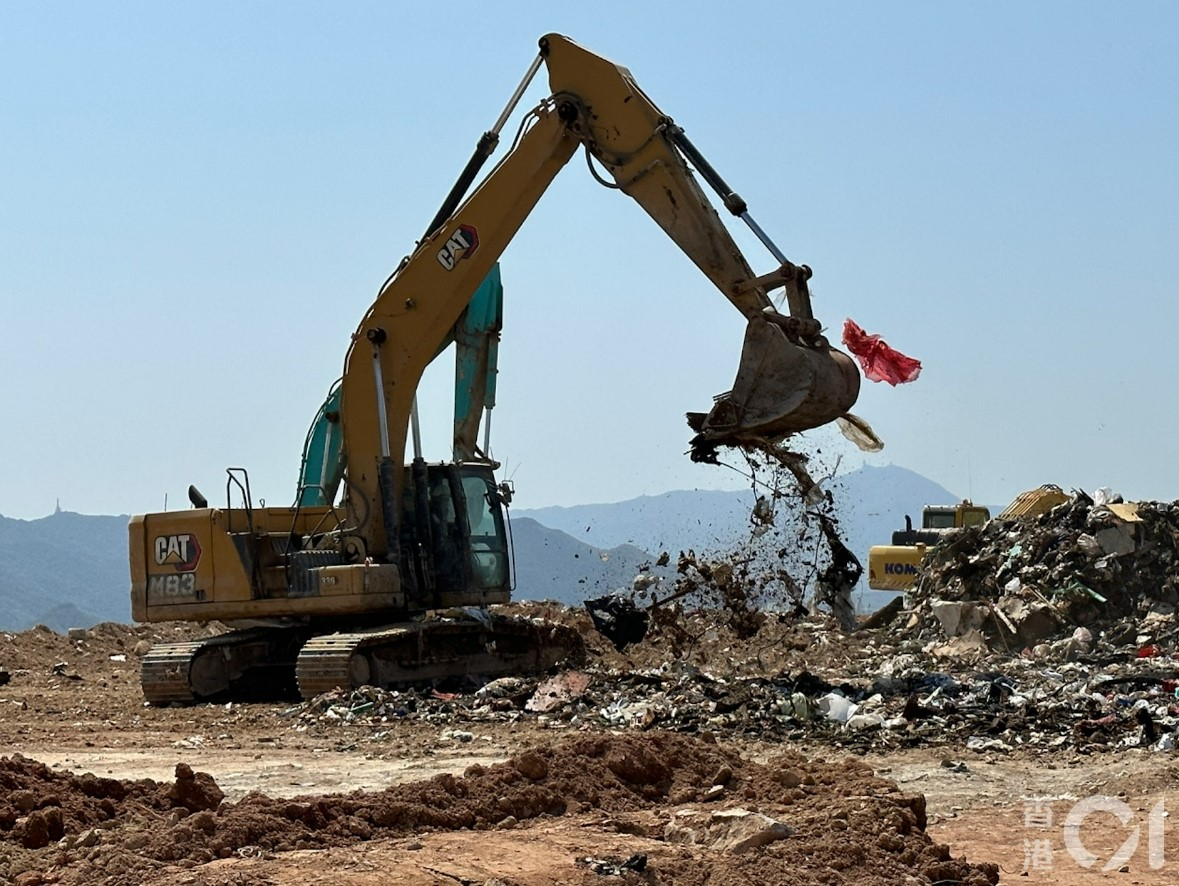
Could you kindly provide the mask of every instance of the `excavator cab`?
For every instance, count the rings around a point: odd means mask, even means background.
[[[509,602],[511,583],[509,548],[502,502],[490,462],[417,464],[407,468],[400,535],[401,549],[409,554],[403,566],[403,581],[409,596],[418,600],[422,609],[472,605],[472,594],[484,604]]]

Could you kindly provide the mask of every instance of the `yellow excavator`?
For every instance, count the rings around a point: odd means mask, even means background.
[[[212,506],[192,487],[190,510],[134,516],[129,523],[132,612],[137,621],[220,621],[232,629],[209,639],[155,646],[142,660],[141,679],[146,700],[158,704],[299,693],[307,699],[334,687],[423,684],[465,675],[492,676],[542,670],[562,663],[578,644],[573,632],[549,624],[499,615],[487,607],[510,600],[511,574],[504,510],[510,491],[493,477],[497,464],[478,450],[444,463],[422,458],[414,399],[423,372],[449,338],[475,293],[548,186],[580,146],[596,178],[633,198],[747,319],[736,381],[706,412],[689,414],[694,458],[710,460],[717,447],[769,444],[844,416],[858,397],[859,373],[851,358],[830,346],[811,310],[808,267],[789,262],[750,215],[747,208],[676,124],[645,95],[627,70],[556,33],[540,39],[540,51],[492,129],[487,131],[422,238],[380,289],[351,340],[339,389],[338,420],[343,471],[338,489],[299,490],[291,507],[254,506],[245,469],[228,468],[225,507]],[[696,179],[700,176],[730,212],[742,218],[778,262],[768,273],[755,275]],[[541,66],[547,68],[551,93],[526,114],[509,152],[471,189],[508,119]],[[776,310],[769,293],[784,288],[787,313]],[[413,436],[414,454],[406,463],[407,441]]]
[[[910,516],[905,517],[906,529],[893,532],[891,545],[875,545],[870,548],[868,560],[868,584],[871,589],[897,591],[908,590],[915,586],[923,563],[929,549],[945,538],[947,533],[964,527],[981,525],[991,518],[988,507],[975,505],[967,499],[956,505],[926,505],[922,510],[922,526],[915,530]]]
[[[956,531],[966,527],[981,526],[992,518],[988,507],[973,504],[969,499],[954,505],[928,505],[923,508],[921,529],[915,529],[909,516],[905,516],[906,528],[893,533],[891,545],[872,545],[868,558],[868,586],[875,590],[907,591],[916,586],[924,562],[931,549]],[[1060,487],[1053,484],[1045,484],[1017,496],[995,519],[1006,521],[1036,517],[1071,499]]]

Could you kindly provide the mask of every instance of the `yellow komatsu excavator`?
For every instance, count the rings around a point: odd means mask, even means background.
[[[308,698],[336,686],[417,684],[468,674],[486,677],[549,668],[568,656],[578,640],[570,630],[488,614],[487,606],[510,600],[509,544],[505,528],[506,489],[494,480],[495,462],[480,456],[427,464],[417,444],[407,465],[406,442],[416,424],[415,395],[420,380],[482,282],[551,182],[579,147],[610,175],[601,179],[636,200],[748,321],[736,381],[705,413],[690,414],[694,458],[711,461],[718,446],[762,444],[833,421],[850,409],[858,396],[859,374],[850,357],[830,347],[811,311],[807,266],[789,263],[679,126],[644,94],[627,69],[551,33],[494,127],[486,133],[421,241],[384,284],[351,340],[340,386],[339,422],[344,468],[341,489],[324,490],[323,504],[310,505],[302,489],[291,507],[254,507],[245,470],[228,469],[225,507],[213,507],[192,489],[193,509],[132,517],[129,527],[133,617],[139,621],[221,621],[233,630],[205,640],[156,646],[143,658],[143,694],[153,704],[298,692]],[[779,264],[762,276],[754,273],[697,182],[697,175],[716,191],[727,209],[745,221]],[[527,115],[509,152],[470,190],[528,84],[544,65],[552,93]],[[777,311],[768,293],[784,287],[788,314]],[[459,607],[468,614],[440,616],[438,612]]]
[[[932,548],[964,527],[981,526],[991,519],[989,508],[965,500],[956,505],[936,506],[928,505],[923,508],[921,529],[915,529],[909,516],[905,517],[906,529],[894,532],[891,545],[873,545],[869,551],[868,586],[875,590],[908,591],[916,586],[924,562]],[[995,519],[1005,521],[1034,518],[1069,500],[1070,496],[1053,484],[1045,484],[1017,496]]]
[[[906,528],[893,533],[891,545],[873,545],[869,551],[868,585],[871,589],[901,591],[915,587],[927,551],[955,530],[970,526],[980,526],[991,518],[988,507],[975,505],[967,499],[956,505],[926,505],[922,511],[922,524],[920,529],[915,529],[909,516],[905,516]]]

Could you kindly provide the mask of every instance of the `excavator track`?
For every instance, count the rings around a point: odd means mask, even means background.
[[[143,658],[141,664],[141,685],[146,701],[154,705],[162,705],[170,703],[187,703],[195,700],[188,678],[191,662],[205,641],[154,645]]]
[[[142,658],[140,675],[145,700],[154,705],[181,704],[229,699],[248,700],[279,696],[294,696],[294,660],[307,635],[307,629],[277,627],[238,630],[200,640],[156,645]]]
[[[333,689],[372,685],[384,688],[429,685],[452,679],[490,679],[500,676],[543,672],[559,665],[577,666],[585,657],[582,636],[570,627],[513,616],[491,615],[487,617],[438,617],[357,631],[315,635],[308,627],[249,628],[194,641],[156,645],[142,658],[141,683],[145,699],[153,705],[186,704],[231,700],[269,700],[300,695],[307,700]]]
[[[374,630],[315,636],[304,645],[297,662],[296,675],[300,694],[307,700],[333,689],[372,685],[384,688],[435,684],[443,680],[471,677],[489,679],[501,676],[541,672],[562,664],[576,667],[584,659],[584,644],[580,635],[570,627],[495,614],[488,619],[464,618],[439,618],[405,623]]]

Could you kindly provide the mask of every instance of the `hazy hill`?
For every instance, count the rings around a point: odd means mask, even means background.
[[[594,547],[558,530],[549,528],[530,518],[514,516],[511,522],[515,551],[516,588],[514,594],[519,599],[550,599],[576,606],[586,599],[603,595],[623,587],[629,588],[641,565],[652,563],[651,555],[637,547],[626,544],[605,549]],[[663,570],[651,570],[657,573],[668,574]]]
[[[528,517],[547,527],[558,529],[587,544],[603,548],[627,544],[649,551],[693,549],[700,553],[725,550],[748,532],[750,511],[755,498],[751,490],[729,491],[675,491],[616,503],[512,510],[513,519]],[[893,530],[903,528],[905,513],[919,521],[920,509],[927,504],[954,504],[959,498],[938,484],[910,470],[895,466],[862,468],[829,481],[850,547],[858,553],[874,543],[887,542]]]
[[[92,516],[60,511],[43,519],[25,521],[0,517],[0,629],[19,630],[41,623],[60,631],[71,626],[86,626],[101,621],[130,622],[127,516]]]
[[[724,551],[748,533],[752,492],[678,491],[616,503],[512,511],[518,599],[556,599],[571,604],[629,585],[640,567],[665,550],[673,555],[690,548],[702,553]],[[104,621],[130,621],[127,516],[85,516],[63,511],[39,520],[23,521],[0,517],[0,629],[22,630],[41,622],[57,630]],[[888,541],[893,530],[902,526],[905,513],[917,516],[925,503],[954,503],[958,497],[907,468],[892,467],[866,468],[836,478],[831,485],[842,515],[842,528],[846,542],[864,560],[871,544]],[[860,608],[872,610],[890,597],[864,590]]]

